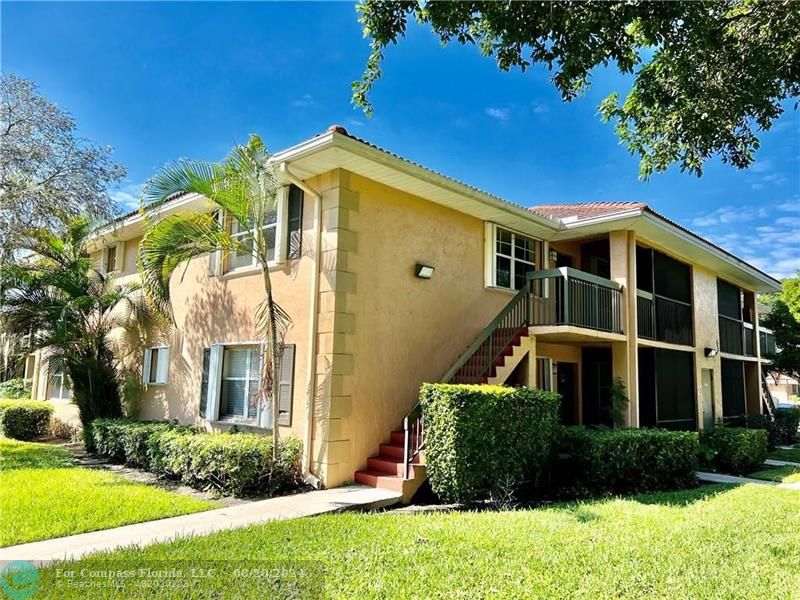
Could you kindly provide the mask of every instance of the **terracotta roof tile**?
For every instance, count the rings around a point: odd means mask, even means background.
[[[589,203],[570,203],[539,205],[528,208],[529,210],[545,217],[563,219],[575,216],[578,220],[622,212],[635,209],[643,209],[647,208],[647,204],[640,202],[591,202]]]

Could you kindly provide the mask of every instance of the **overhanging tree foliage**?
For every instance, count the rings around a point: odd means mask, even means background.
[[[640,174],[644,179],[675,164],[700,176],[704,162],[714,155],[740,169],[750,165],[759,146],[758,132],[768,130],[784,110],[784,100],[800,95],[800,3],[788,1],[730,0],[707,2],[688,1],[488,2],[441,2],[361,0],[358,6],[361,22],[372,49],[362,79],[354,83],[353,102],[371,112],[368,93],[380,77],[385,48],[404,36],[410,16],[430,28],[443,44],[453,42],[476,45],[485,56],[494,58],[500,70],[527,69],[540,63],[553,72],[552,81],[564,100],[571,101],[588,88],[593,68],[615,64],[621,73],[634,73],[634,85],[623,102],[616,92],[604,100],[599,109],[604,120],[616,122],[616,132],[631,153],[640,157]]]
[[[783,290],[780,294],[770,295],[761,299],[770,306],[770,310],[763,319],[764,325],[774,332],[776,345],[780,351],[769,357],[772,362],[770,368],[772,372],[785,374],[800,380],[800,272],[795,278],[787,278],[782,281]]]
[[[70,115],[37,93],[35,84],[11,74],[0,73],[0,248],[7,252],[17,246],[14,240],[16,233],[31,227],[57,228],[62,223],[83,213],[100,220],[111,217],[115,208],[107,192],[108,185],[121,180],[125,175],[125,168],[112,161],[110,148],[96,146],[77,136],[75,122]]]

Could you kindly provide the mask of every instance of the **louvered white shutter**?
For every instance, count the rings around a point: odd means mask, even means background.
[[[206,405],[206,409],[207,419],[211,421],[218,421],[219,405],[219,401],[221,382],[223,351],[223,346],[220,344],[216,344],[211,347],[209,362],[209,376],[208,393]]]

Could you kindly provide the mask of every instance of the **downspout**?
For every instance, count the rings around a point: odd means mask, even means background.
[[[312,442],[314,418],[315,377],[317,357],[316,347],[318,328],[318,305],[320,274],[321,228],[322,199],[320,194],[305,182],[291,173],[287,162],[281,162],[279,168],[281,174],[288,180],[309,195],[315,199],[314,243],[314,253],[312,257],[311,284],[311,290],[309,298],[309,313],[310,317],[308,343],[308,366],[306,387],[305,418],[305,427],[303,443],[302,472],[303,479],[317,489],[321,488],[321,481],[311,472]]]

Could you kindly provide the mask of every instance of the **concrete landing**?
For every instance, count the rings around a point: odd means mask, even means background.
[[[0,548],[0,561],[27,560],[37,565],[46,561],[76,559],[95,552],[112,550],[133,545],[141,546],[173,540],[177,538],[203,535],[273,521],[278,521],[349,510],[363,510],[380,508],[400,503],[402,495],[398,492],[365,486],[356,485],[274,498],[187,515],[174,517],[70,536]]]

